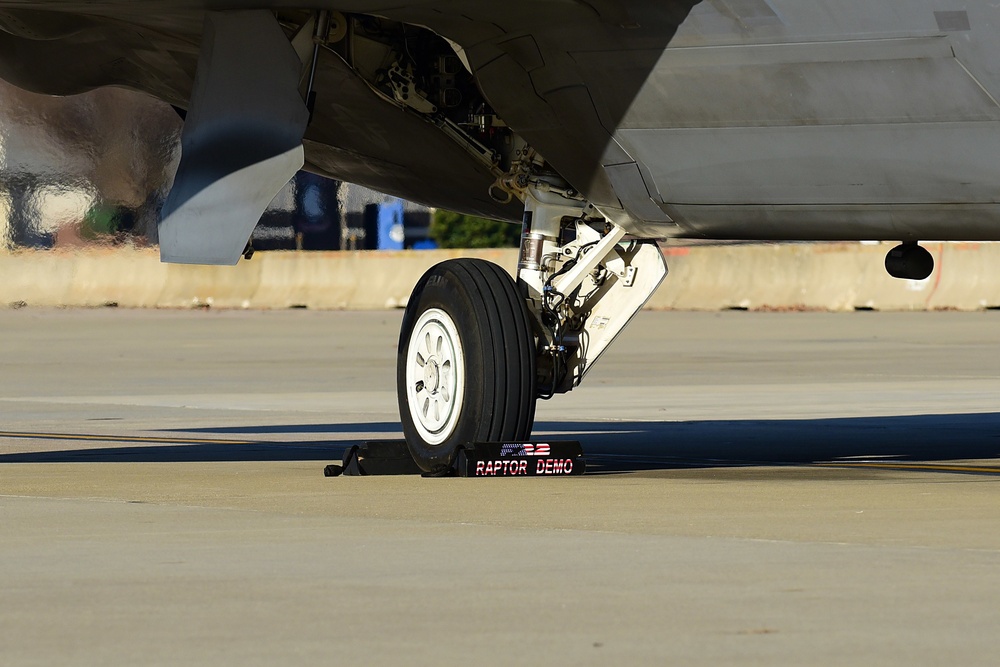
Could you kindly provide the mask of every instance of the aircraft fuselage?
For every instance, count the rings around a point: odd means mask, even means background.
[[[348,48],[323,51],[317,75],[318,104],[306,138],[306,160],[311,169],[420,201],[515,221],[520,207],[496,201],[488,189],[496,174],[429,116],[374,94],[355,45],[386,38],[389,23],[403,26],[402,47],[428,30],[459,45],[483,102],[573,187],[610,217],[636,235],[755,239],[1000,240],[1000,8],[983,3],[951,10],[932,0],[625,0],[396,3],[346,0],[329,6],[359,20]],[[109,84],[141,89],[182,108],[191,97],[205,10],[243,9],[247,2],[210,3],[172,0],[0,2],[0,76],[32,90],[63,95]],[[252,6],[273,8],[294,23],[298,2],[263,2]]]

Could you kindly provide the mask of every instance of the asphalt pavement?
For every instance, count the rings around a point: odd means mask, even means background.
[[[535,436],[580,439],[590,463],[585,477],[553,479],[324,478],[323,467],[359,441],[400,437],[393,380],[400,312],[44,310],[0,310],[0,665],[542,664],[817,665],[993,665],[1000,608],[1000,313],[642,313],[576,392],[539,404]]]

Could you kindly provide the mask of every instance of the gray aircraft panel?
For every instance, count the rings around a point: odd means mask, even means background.
[[[1000,204],[842,205],[808,205],[780,206],[714,205],[673,205],[664,207],[671,215],[689,221],[679,236],[690,238],[758,240],[764,241],[785,240],[847,241],[866,240],[890,240],[904,242],[933,241],[998,241],[997,222],[1000,218]],[[652,236],[659,227],[651,226],[644,231]]]
[[[1000,182],[996,160],[1000,129],[1000,8],[989,3],[942,3],[938,0],[537,0],[427,0],[403,3],[386,0],[346,0],[328,5],[342,11],[381,16],[442,35],[462,46],[486,101],[570,183],[634,231],[641,234],[758,238],[1000,238]],[[144,90],[183,107],[189,100],[205,8],[299,7],[298,1],[209,3],[191,0],[1,1],[0,38],[0,76],[33,90],[63,94],[102,85],[123,85]],[[431,122],[363,90],[367,84],[323,54],[319,107],[307,140],[307,158],[318,170],[420,201],[514,219],[516,206],[494,206],[485,192],[492,175],[464,153]]]
[[[846,126],[776,127],[626,130],[618,133],[634,155],[649,167],[662,196],[673,204],[737,204],[760,205],[816,204],[897,204],[987,202],[995,200],[1000,182],[1000,123],[917,123]]]
[[[906,39],[668,49],[649,75],[648,82],[619,122],[619,129],[873,124],[919,122],[987,121],[1000,119],[1000,107],[956,58],[946,38],[935,37]],[[575,60],[598,76],[606,97],[614,88],[621,62],[617,53],[578,54]]]
[[[616,139],[647,167],[670,215],[693,235],[736,235],[748,238],[997,238],[1000,173],[995,157],[1000,139],[1000,108],[997,104],[997,9],[985,7],[942,13],[937,2],[851,2],[800,3],[783,0],[710,0],[696,7],[628,110]]]

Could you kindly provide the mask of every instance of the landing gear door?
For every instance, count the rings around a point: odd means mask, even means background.
[[[182,159],[159,226],[159,239],[162,261],[176,263],[234,265],[240,259],[250,235],[268,204],[304,163],[302,139],[310,116],[298,90],[302,64],[272,13],[266,11],[208,12],[196,83],[182,137]]]
[[[570,347],[572,351],[568,361],[569,372],[560,391],[568,391],[579,384],[600,356],[620,334],[631,320],[651,298],[668,273],[668,268],[659,247],[653,242],[634,242],[630,245],[615,247],[615,255],[604,262],[610,274],[603,286],[590,293],[575,310],[588,313],[585,323],[578,335],[577,345]]]

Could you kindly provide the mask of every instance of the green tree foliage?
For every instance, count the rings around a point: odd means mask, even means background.
[[[464,215],[439,209],[434,213],[430,228],[430,236],[442,249],[518,247],[521,230],[520,225]]]

